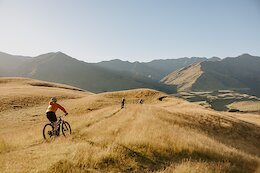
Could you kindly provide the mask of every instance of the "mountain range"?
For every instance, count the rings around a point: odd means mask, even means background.
[[[83,61],[80,61],[61,52],[51,52],[53,53],[48,53],[35,57],[17,56],[4,53],[0,53],[0,76],[13,76],[24,77],[62,83],[71,85],[82,88],[95,93],[139,88],[149,88],[159,90],[168,93],[176,93],[176,87],[165,84],[160,82],[160,79],[172,71],[195,62],[199,62],[207,60],[206,58],[184,58],[178,59],[158,60],[146,63],[122,61],[117,59],[109,61],[105,61],[98,63],[87,63]],[[166,68],[162,68],[163,64],[167,64]]]
[[[67,84],[97,93],[109,91],[114,91],[141,88],[149,88],[154,89],[168,93],[175,93],[176,90],[181,91],[189,90],[196,91],[208,91],[226,89],[235,90],[260,96],[260,58],[256,56],[252,56],[248,54],[244,54],[233,58],[229,57],[222,59],[215,57],[211,58],[199,57],[172,59],[164,59],[154,60],[150,62],[134,62],[124,61],[117,59],[95,63],[89,63],[75,59],[61,52],[56,52],[48,53],[34,57],[16,56],[0,52],[0,76],[12,76],[25,77],[53,82],[57,82]]]
[[[57,82],[71,85],[85,89],[89,91],[98,93],[100,92],[120,90],[138,88],[151,88],[164,91],[170,93],[175,92],[176,89],[148,78],[143,78],[140,76],[133,76],[130,74],[125,72],[119,73],[115,71],[104,68],[97,65],[80,61],[65,54],[61,52],[54,53],[49,53],[45,54],[35,57],[25,57],[15,56],[3,53],[0,54],[0,60],[1,64],[0,66],[1,72],[0,76],[9,76],[28,77],[30,78],[44,80],[52,82]]]
[[[249,93],[255,95],[260,96],[260,57],[254,56],[248,54],[244,54],[237,57],[228,57],[220,61],[205,61],[188,66],[172,72],[161,80],[163,83],[175,86],[177,85],[178,91],[192,90],[195,91],[203,91],[226,90],[232,90]]]
[[[140,76],[152,79],[156,81],[159,81],[164,77],[173,71],[174,71],[180,68],[185,67],[192,64],[205,61],[217,61],[221,59],[216,57],[208,59],[204,57],[193,57],[189,58],[185,57],[186,58],[172,59],[166,59],[154,60],[150,62],[139,62],[137,61],[132,63],[127,61],[123,61],[118,59],[107,61],[103,61],[99,63],[97,63],[97,65],[107,69],[114,70],[114,71],[127,72],[133,75],[134,76]]]

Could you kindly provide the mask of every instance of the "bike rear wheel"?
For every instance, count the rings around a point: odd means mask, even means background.
[[[55,136],[54,132],[54,128],[52,124],[48,123],[50,124],[46,124],[43,129],[43,136],[45,140],[47,140],[51,139]]]
[[[65,121],[62,123],[62,132],[65,137],[69,136],[71,133],[71,127],[69,123]]]

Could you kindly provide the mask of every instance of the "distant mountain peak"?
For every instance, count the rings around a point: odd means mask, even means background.
[[[68,55],[60,51],[54,53],[57,55],[63,55],[68,56]]]
[[[118,59],[113,59],[110,61],[115,62],[124,62],[122,60]]]
[[[58,51],[59,52],[50,52],[38,55],[37,57],[42,56],[52,56],[50,55],[54,56],[59,55],[65,56],[63,55],[67,56],[68,56],[68,55],[62,52]]]
[[[220,61],[221,59],[221,58],[214,56],[210,58],[209,57],[208,61]]]
[[[240,57],[244,56],[248,57],[251,56],[249,57],[253,56],[248,53],[245,53],[239,56]]]

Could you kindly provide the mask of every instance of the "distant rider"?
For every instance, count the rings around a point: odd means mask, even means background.
[[[68,114],[64,107],[63,107],[59,104],[57,103],[57,99],[54,97],[52,97],[49,103],[49,105],[46,111],[46,115],[50,122],[54,124],[54,130],[57,130],[58,128],[57,121],[56,112],[58,109],[62,110],[65,114],[66,115]]]
[[[121,105],[121,109],[123,109],[125,104],[125,97],[122,97]]]
[[[143,104],[144,100],[142,98],[139,100],[139,104]]]

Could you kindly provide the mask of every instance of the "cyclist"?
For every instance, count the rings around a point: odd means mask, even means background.
[[[46,115],[50,122],[54,124],[54,130],[56,131],[58,129],[57,120],[56,114],[55,114],[58,109],[62,110],[65,114],[66,115],[68,114],[64,107],[63,107],[59,104],[57,103],[57,99],[54,97],[53,96],[50,100],[49,105],[46,111]]]

